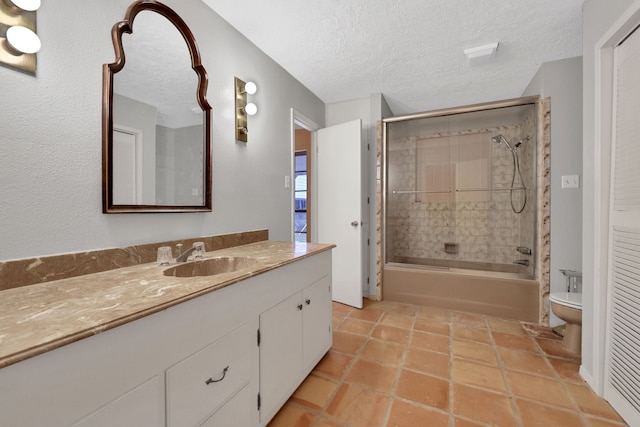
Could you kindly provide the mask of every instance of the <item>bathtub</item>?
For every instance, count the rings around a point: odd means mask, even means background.
[[[418,263],[410,264],[393,262],[384,264],[382,282],[382,300],[401,302],[468,312],[504,318],[537,323],[539,319],[539,294],[540,284],[529,275],[512,272],[471,270],[459,268],[426,266]]]

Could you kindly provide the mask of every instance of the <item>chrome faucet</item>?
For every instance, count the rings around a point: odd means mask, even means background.
[[[176,259],[176,261],[177,263],[182,262],[186,262],[190,254],[191,255],[196,249],[196,247],[195,246],[188,249],[183,253],[180,254]],[[181,250],[181,246],[182,246],[180,243],[179,247]]]

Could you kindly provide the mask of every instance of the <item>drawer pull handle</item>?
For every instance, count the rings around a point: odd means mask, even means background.
[[[311,301],[312,300],[308,299],[305,301],[307,305],[310,305]]]
[[[223,369],[223,370],[221,378],[215,380],[211,378],[205,381],[205,384],[208,385],[212,383],[216,383],[221,381],[224,380],[224,379],[229,368],[229,366],[228,366]]]

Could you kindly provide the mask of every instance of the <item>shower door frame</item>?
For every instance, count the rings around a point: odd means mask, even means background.
[[[394,264],[387,262],[386,237],[387,224],[386,218],[388,183],[387,147],[388,127],[391,123],[417,119],[447,116],[486,110],[520,106],[533,105],[536,109],[536,132],[534,157],[536,164],[536,175],[534,179],[536,186],[534,197],[536,203],[540,202],[541,187],[544,183],[540,179],[541,173],[539,169],[542,160],[538,159],[541,144],[549,141],[548,129],[542,119],[541,97],[536,95],[524,97],[443,109],[386,118],[380,122],[379,136],[382,142],[378,156],[379,160],[381,186],[379,186],[380,194],[379,201],[381,205],[379,209],[381,229],[379,237],[379,250],[378,295],[381,299],[381,286],[382,271],[387,264]],[[541,251],[539,235],[540,231],[539,216],[541,207],[537,206],[534,212],[534,238],[536,257],[535,255],[534,278],[543,282],[544,268],[541,261]],[[500,275],[506,273],[494,273]]]

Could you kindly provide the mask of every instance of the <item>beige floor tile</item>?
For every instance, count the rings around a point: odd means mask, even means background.
[[[386,301],[374,301],[366,298],[364,299],[363,300],[363,309],[367,309],[379,311],[385,311]]]
[[[583,385],[585,382],[582,378],[579,373],[580,363],[576,361],[553,358],[548,358],[549,361],[559,376],[565,381]]]
[[[586,413],[611,420],[618,422],[622,422],[622,419],[610,405],[610,404],[603,399],[599,398],[588,386],[566,383],[565,385],[576,402],[582,411]]]
[[[538,338],[536,340],[538,344],[542,349],[548,356],[568,359],[578,361],[580,360],[580,357],[570,352],[562,345],[562,341],[558,340],[554,340]]]
[[[496,347],[504,367],[508,370],[512,370],[539,375],[555,379],[554,371],[549,365],[546,359],[538,353],[533,353],[521,350],[516,350],[504,347]]]
[[[370,322],[377,322],[380,317],[383,314],[379,311],[370,309],[354,309],[349,313],[348,317],[351,318],[369,321]]]
[[[332,326],[333,330],[337,330],[335,329],[347,318],[342,316],[333,315],[332,318]]]
[[[338,390],[326,410],[326,413],[330,416],[337,419],[351,427],[369,427],[381,425],[385,413],[389,398],[382,394],[368,390],[362,387],[351,384],[343,383]]]
[[[384,364],[395,367],[401,364],[404,351],[404,345],[388,341],[373,339],[369,339],[361,353],[361,357]]]
[[[419,318],[433,321],[446,323],[450,322],[451,313],[449,310],[437,308],[429,307],[420,307],[417,313],[416,312],[416,317]]]
[[[589,427],[626,427],[629,426],[625,423],[606,420],[600,418],[596,418],[587,416],[586,418],[588,423]]]
[[[503,319],[499,318],[491,317],[485,317],[491,331],[501,332],[513,334],[518,335],[527,335],[527,333],[520,322]]]
[[[446,354],[428,351],[416,348],[410,348],[405,357],[404,368],[416,371],[422,373],[437,376],[445,379],[449,379],[449,356]]]
[[[273,427],[421,427],[425,426],[470,427],[506,426],[529,427],[623,427],[627,426],[606,401],[595,395],[579,376],[579,358],[567,352],[561,345],[561,339],[545,327],[475,314],[389,302],[373,302],[365,299],[362,311],[334,302],[333,326],[333,346],[268,426]]]
[[[344,380],[368,388],[385,393],[390,393],[394,384],[397,372],[397,368],[362,359],[357,359],[351,367]]]
[[[573,410],[576,409],[572,400],[564,390],[561,382],[551,379],[517,372],[507,371],[506,375],[512,392],[515,397],[520,397],[529,399],[555,406]]]
[[[449,336],[450,332],[449,324],[426,319],[417,318],[414,325],[414,330],[422,331],[423,332],[434,333]]]
[[[335,422],[327,419],[325,418],[320,418],[317,424],[316,423],[314,427],[342,427],[342,425]],[[292,426],[287,426],[290,427],[299,427],[296,425],[290,425]]]
[[[310,427],[316,419],[316,415],[313,414],[304,409],[290,403],[286,403],[273,419],[269,422],[268,427],[290,427],[294,426],[299,427]]]
[[[446,411],[449,409],[449,382],[445,380],[431,376],[421,374],[406,370],[403,370],[400,375],[396,392],[396,395],[401,398]]]
[[[366,337],[352,334],[337,332],[333,332],[333,340],[332,349],[340,352],[352,354],[356,354],[362,346],[366,339]]]
[[[536,338],[541,338],[557,340],[561,340],[563,338],[553,332],[551,328],[535,324],[523,323],[523,328],[532,336]]]
[[[457,417],[457,418],[454,419],[454,423],[455,427],[485,427],[486,425],[487,424],[482,424],[468,420]]]
[[[344,374],[348,365],[352,362],[353,356],[336,352],[337,351],[330,350],[321,360],[314,369],[314,371],[337,379],[341,378]]]
[[[549,427],[553,426],[572,427],[584,427],[582,419],[578,413],[557,408],[542,405],[527,401],[517,400],[517,405],[522,421],[523,427]]]
[[[537,353],[538,349],[535,344],[534,340],[527,336],[521,336],[508,333],[498,332],[492,332],[492,336],[497,346],[509,348],[519,350],[523,350],[532,352]]]
[[[291,399],[291,401],[313,410],[319,411],[324,407],[328,400],[335,390],[338,384],[336,381],[315,375],[311,373],[303,382],[294,393]]]
[[[487,329],[482,329],[469,327],[465,325],[456,324],[452,324],[451,328],[452,332],[452,336],[455,338],[462,339],[491,344],[491,340]]]
[[[454,384],[453,399],[453,409],[455,414],[459,415],[491,425],[503,427],[513,427],[517,426],[517,421],[513,413],[509,397],[492,392],[466,386],[459,384]]]
[[[385,427],[405,427],[414,426],[449,427],[449,416],[446,414],[398,400],[394,400],[392,404],[388,421]]]
[[[332,306],[333,314],[334,314],[347,317],[346,316],[353,310],[353,307],[339,303],[335,302],[332,302]]]
[[[418,307],[414,305],[406,304],[399,303],[389,302],[385,308],[385,312],[399,314],[412,317],[415,316],[418,310]]]
[[[471,327],[485,329],[487,328],[485,321],[484,316],[476,314],[461,312],[451,312],[451,323],[465,325]]]
[[[452,379],[454,383],[459,384],[471,385],[497,392],[506,393],[506,389],[501,371],[496,367],[480,364],[464,360],[454,359],[452,369]]]
[[[368,336],[375,326],[375,323],[369,322],[348,317],[341,323],[339,327],[335,329],[336,331],[360,335]]]
[[[379,323],[389,326],[407,329],[411,329],[414,321],[414,317],[396,313],[390,312],[385,312],[379,321]]]
[[[411,334],[410,343],[410,347],[439,352],[447,354],[449,353],[449,337],[441,335],[421,332],[413,330]]]
[[[493,346],[476,342],[452,339],[452,352],[454,357],[467,359],[490,364],[497,365],[497,360]]]
[[[409,339],[410,333],[409,329],[397,328],[392,326],[382,325],[377,325],[372,333],[371,337],[384,340],[396,342],[405,345]]]

